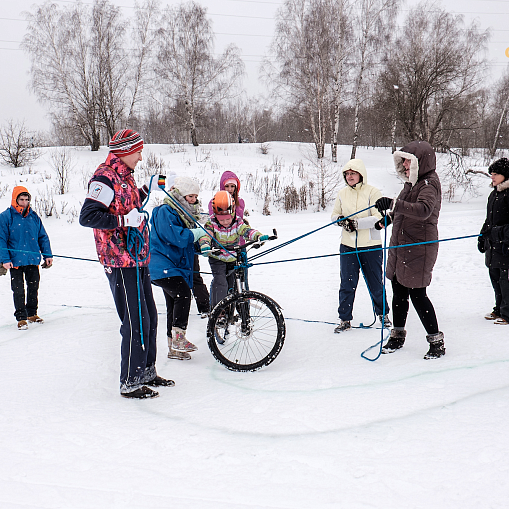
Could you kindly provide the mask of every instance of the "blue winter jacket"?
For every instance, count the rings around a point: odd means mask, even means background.
[[[44,259],[52,257],[50,242],[47,234],[40,218],[31,208],[25,218],[12,206],[0,214],[0,263],[12,263],[14,267],[33,265],[38,265],[41,260],[41,252]],[[8,251],[10,249],[17,251]]]
[[[149,267],[151,279],[155,280],[178,276],[182,276],[191,289],[193,285],[194,250],[194,237],[192,232],[186,227],[177,212],[168,205],[162,205],[153,209],[152,215],[150,220],[151,226],[150,249],[150,262]]]

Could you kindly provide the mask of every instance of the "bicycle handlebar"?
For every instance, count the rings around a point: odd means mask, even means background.
[[[263,243],[260,243],[258,239],[245,242],[245,244],[241,246],[236,246],[228,249],[237,253],[242,250],[248,247],[252,247],[256,249],[260,248]],[[275,240],[278,238],[276,229],[273,229],[273,235],[268,237],[268,240]],[[211,249],[211,254],[218,255],[223,251],[219,248]]]

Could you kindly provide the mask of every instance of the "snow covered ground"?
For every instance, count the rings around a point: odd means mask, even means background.
[[[205,324],[192,306],[188,337],[200,347],[189,363],[166,359],[163,292],[153,288],[160,315],[157,372],[176,381],[174,388],[162,388],[156,400],[132,401],[119,397],[119,322],[104,272],[98,263],[56,257],[53,269],[42,271],[39,313],[46,322],[27,331],[16,330],[8,276],[0,279],[0,353],[3,380],[0,399],[0,508],[127,508],[142,507],[208,509],[240,508],[451,509],[498,508],[507,507],[509,463],[509,329],[486,321],[482,316],[493,307],[493,294],[482,256],[477,251],[475,238],[442,243],[429,292],[446,342],[447,356],[435,361],[422,360],[427,348],[425,332],[411,307],[407,342],[402,350],[369,363],[359,354],[380,340],[380,329],[358,329],[338,335],[333,333],[334,325],[295,320],[336,321],[339,257],[334,257],[256,266],[250,270],[250,288],[270,295],[283,307],[288,333],[282,352],[272,365],[255,373],[232,373],[215,362],[206,345]],[[297,144],[271,143],[269,154],[261,155],[257,145],[187,146],[182,153],[169,146],[149,146],[144,149],[164,158],[167,170],[197,176],[204,184],[203,201],[209,200],[223,170],[235,170],[244,183],[250,174],[262,178],[275,159],[281,167],[281,178],[292,179],[307,148]],[[69,194],[55,197],[59,213],[62,201],[68,203],[60,217],[43,218],[55,255],[96,259],[92,232],[71,221],[70,208],[79,209],[85,195],[82,172],[89,173],[107,156],[105,148],[94,154],[85,149],[72,151],[76,166]],[[284,214],[271,205],[272,216],[262,216],[263,200],[243,191],[253,227],[268,233],[277,228],[281,243],[329,223],[331,211]],[[481,196],[458,203],[444,202],[439,224],[441,239],[476,234],[484,219],[489,179],[479,177]],[[14,183],[25,185],[34,196],[54,183],[47,150],[28,174],[0,166],[0,188],[8,184],[9,190],[0,200],[0,211],[8,207]],[[258,261],[269,261],[337,253],[340,231],[332,225]],[[369,181],[390,197],[402,188],[393,171],[390,149],[360,149],[357,155],[367,163]],[[371,323],[372,315],[368,292],[361,282],[355,303],[354,322]],[[340,168],[348,159],[350,147],[340,147]],[[201,269],[208,272],[208,263],[204,258]],[[367,354],[376,357],[376,347]]]

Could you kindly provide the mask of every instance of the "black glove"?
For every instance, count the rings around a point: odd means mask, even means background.
[[[389,226],[392,222],[392,220],[390,216],[388,215],[384,215],[381,220],[374,225],[375,229],[380,230],[384,228],[385,226]]]
[[[480,235],[478,238],[478,246],[477,246],[480,253],[485,253],[486,249],[485,244],[485,240],[483,235]]]
[[[351,218],[347,218],[341,220],[337,222],[338,226],[344,227],[345,231],[346,231],[351,233],[356,231],[357,229],[357,220]]]
[[[345,223],[343,227],[345,230],[346,231],[352,233],[356,231],[357,229],[358,224],[357,220],[349,218],[348,218],[344,220]]]
[[[394,201],[390,198],[386,197],[382,197],[375,202],[375,206],[380,213],[381,213],[388,209],[392,208],[393,202]]]

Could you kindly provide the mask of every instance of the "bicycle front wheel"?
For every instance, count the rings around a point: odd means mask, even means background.
[[[212,311],[207,327],[208,345],[214,357],[227,368],[234,371],[254,371],[270,364],[277,356],[283,347],[286,331],[284,319],[278,304],[266,295],[256,292],[249,291],[239,294],[231,294],[217,304]]]

